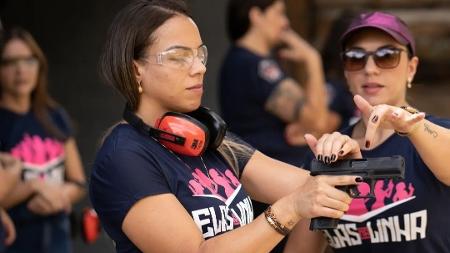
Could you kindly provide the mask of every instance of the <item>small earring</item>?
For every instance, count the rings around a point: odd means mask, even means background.
[[[141,85],[142,81],[139,81],[138,86],[138,92],[141,94],[143,91],[143,89]]]
[[[410,88],[408,89],[412,88],[412,84],[410,80],[408,80],[407,84],[407,88]]]

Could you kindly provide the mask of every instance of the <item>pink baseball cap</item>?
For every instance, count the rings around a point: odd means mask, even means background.
[[[340,39],[342,47],[344,48],[347,41],[355,32],[361,30],[365,28],[374,28],[379,29],[385,32],[395,39],[398,42],[408,47],[412,55],[415,55],[415,42],[413,37],[410,31],[405,22],[398,17],[394,15],[388,13],[378,12],[373,12],[363,13],[356,17],[351,23]]]

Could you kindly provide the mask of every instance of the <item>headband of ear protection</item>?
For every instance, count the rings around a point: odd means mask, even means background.
[[[124,120],[125,120],[143,134],[156,138],[159,142],[172,151],[179,154],[190,156],[200,156],[208,148],[216,149],[222,142],[226,132],[227,126],[221,117],[206,107],[200,107],[196,110],[186,114],[175,112],[167,112],[157,121],[154,128],[146,124],[126,105],[123,115]]]

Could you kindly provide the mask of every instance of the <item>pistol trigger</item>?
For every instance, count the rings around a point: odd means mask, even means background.
[[[360,192],[357,187],[358,186],[350,186],[349,189],[349,194],[352,198],[356,198],[360,196]]]

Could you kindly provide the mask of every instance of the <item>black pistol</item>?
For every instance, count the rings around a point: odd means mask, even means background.
[[[361,196],[357,188],[357,185],[343,186],[336,187],[339,189],[345,191],[353,198],[374,198],[375,196],[373,191],[376,181],[380,179],[403,179],[405,171],[405,162],[403,156],[395,155],[397,156],[372,158],[339,160],[333,163],[327,164],[315,159],[312,161],[310,173],[312,176],[321,175],[343,175],[360,176],[363,180],[365,182],[370,185],[370,193],[367,195]],[[311,219],[310,230],[320,230],[332,228],[336,228],[340,220],[326,217],[318,217]]]

